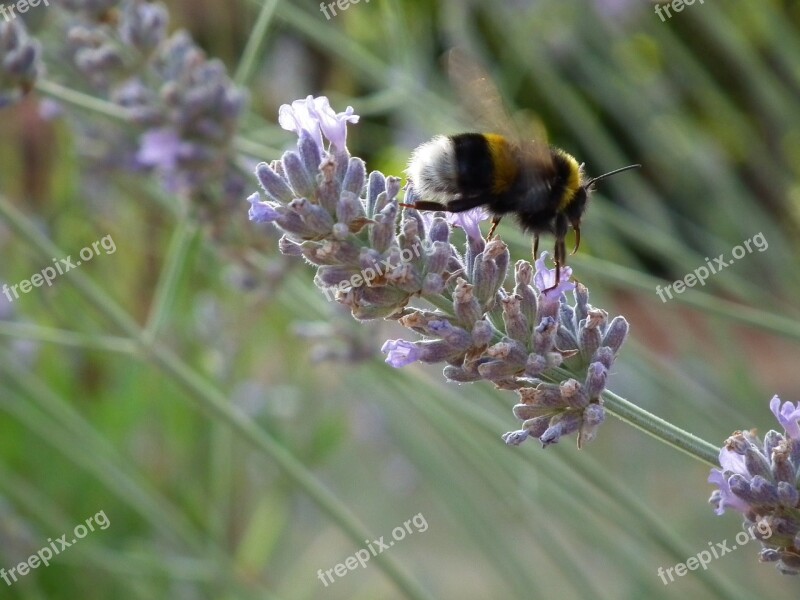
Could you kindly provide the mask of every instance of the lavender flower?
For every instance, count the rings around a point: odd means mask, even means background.
[[[754,532],[763,545],[760,555],[761,562],[775,562],[778,570],[786,574],[800,574],[800,404],[781,403],[777,395],[770,401],[770,408],[785,431],[783,435],[771,429],[762,440],[754,432],[736,431],[726,442],[719,454],[720,469],[713,468],[707,480],[719,488],[712,493],[709,502],[715,506],[716,514],[723,514],[726,509],[732,509],[745,515],[745,528]]]
[[[138,172],[151,170],[160,175],[168,192],[185,194],[214,218],[225,206],[225,202],[244,193],[244,183],[234,162],[233,140],[246,104],[246,93],[231,82],[221,61],[208,59],[186,31],[178,31],[167,37],[170,16],[163,3],[140,0],[67,0],[57,9],[68,13],[66,33],[67,47],[54,49],[65,55],[96,93],[125,109],[130,122],[139,128],[137,146],[131,149],[127,143],[128,132],[118,132],[121,138],[115,146],[127,155],[116,162]]]
[[[336,149],[342,149],[346,148],[346,123],[357,123],[360,117],[355,115],[352,107],[348,106],[345,112],[336,114],[330,106],[328,98],[323,96],[315,98],[310,95],[305,100],[296,100],[290,105],[283,104],[279,110],[279,123],[283,129],[296,132],[299,137],[302,130],[311,135],[319,148],[323,147],[322,134],[326,137]]]
[[[6,22],[0,22],[0,109],[8,106],[18,101],[22,96],[30,91],[43,70],[38,42],[29,38],[23,24],[17,20]]]
[[[318,269],[314,281],[327,297],[346,306],[357,320],[391,318],[417,334],[418,340],[389,339],[381,348],[389,365],[400,368],[415,363],[445,363],[444,376],[454,382],[492,381],[499,388],[517,391],[520,401],[513,413],[523,421],[521,430],[504,435],[507,444],[517,444],[532,436],[546,445],[556,443],[562,436],[576,433],[580,445],[592,441],[605,417],[601,397],[612,365],[629,329],[622,316],[609,321],[606,312],[589,306],[587,288],[570,282],[571,269],[562,269],[560,281],[555,281],[555,270],[546,268],[546,254],[533,266],[526,260],[516,262],[514,288],[504,289],[510,258],[508,247],[499,238],[486,242],[477,226],[482,214],[477,211],[457,217],[469,236],[463,255],[450,242],[450,218],[443,213],[422,214],[410,207],[401,212],[398,205],[399,179],[366,170],[363,160],[350,156],[345,145],[347,123],[359,119],[350,109],[336,115],[325,98],[309,97],[281,107],[280,124],[298,134],[297,150],[285,153],[280,161],[259,164],[255,172],[264,192],[248,196],[250,220],[271,223],[283,234],[278,247],[286,255],[301,256]],[[428,302],[430,309],[410,306],[418,298]],[[410,204],[416,194],[410,185],[406,190],[406,201]],[[574,291],[575,305],[567,304],[565,292]]]
[[[232,140],[246,102],[246,95],[230,81],[221,62],[207,59],[186,32],[178,32],[160,46],[152,66],[160,85],[154,93],[140,80],[130,82],[116,94],[116,100],[130,110],[136,121],[149,128],[141,136],[138,158],[143,165],[156,169],[164,178],[168,189],[195,195],[211,183],[234,178]]]
[[[480,225],[480,221],[488,219],[488,214],[484,207],[477,207],[470,210],[458,213],[450,213],[447,217],[447,222],[455,226],[462,228],[468,237],[476,240],[481,238]]]
[[[381,348],[381,352],[387,354],[386,363],[396,368],[408,365],[419,360],[421,353],[419,349],[412,343],[402,340],[387,340]]]

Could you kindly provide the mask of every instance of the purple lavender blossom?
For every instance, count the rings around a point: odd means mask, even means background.
[[[260,194],[257,191],[246,198],[251,204],[248,214],[250,220],[257,223],[272,222],[278,219],[280,215],[271,203],[261,201]]]
[[[354,109],[348,105],[346,111],[336,114],[330,106],[328,98],[324,96],[315,98],[309,95],[306,99],[293,101],[291,105],[285,104],[279,108],[279,123],[282,128],[295,132],[299,137],[302,130],[306,131],[312,137],[319,148],[323,148],[322,134],[329,140],[334,147],[341,150],[346,148],[347,123],[357,123],[360,117],[354,114]]]
[[[380,350],[387,355],[385,362],[393,367],[398,368],[408,365],[419,360],[420,356],[420,351],[413,343],[403,340],[387,340]]]
[[[775,395],[770,402],[770,408],[778,421],[783,426],[787,436],[792,439],[800,441],[800,401],[796,405],[788,401],[782,404],[779,397]]]
[[[547,303],[557,302],[563,293],[574,290],[577,285],[569,280],[572,276],[572,268],[568,266],[562,266],[559,275],[559,282],[555,282],[556,269],[549,269],[546,265],[546,261],[549,255],[545,250],[535,262],[536,270],[534,277],[534,285],[543,293],[544,299]]]
[[[486,220],[489,216],[484,207],[481,206],[467,211],[455,213],[448,213],[447,218],[447,222],[455,226],[462,228],[468,237],[474,240],[482,239],[480,228],[480,221]]]
[[[140,139],[140,145],[137,155],[137,159],[142,165],[159,169],[165,171],[172,171],[178,166],[182,145],[181,138],[173,129],[166,127],[164,128],[154,129],[144,132]]]
[[[711,469],[708,481],[717,486],[709,500],[719,516],[728,508],[744,514],[746,529],[757,528],[763,548],[759,558],[763,562],[775,562],[778,570],[786,574],[800,574],[800,488],[800,433],[797,428],[800,417],[799,407],[790,402],[781,403],[777,395],[770,401],[770,408],[786,433],[769,431],[762,440],[754,432],[737,431],[726,441],[719,454],[720,468]]]
[[[123,108],[132,124],[138,128],[138,149],[130,149],[121,143],[117,144],[125,154],[117,163],[139,172],[149,168],[159,173],[168,192],[184,194],[211,216],[232,197],[240,198],[245,188],[237,166],[233,143],[246,103],[246,93],[232,82],[222,61],[208,58],[187,32],[178,30],[168,37],[169,17],[166,7],[158,2],[107,0],[66,0],[58,9],[71,13],[71,18],[66,19],[67,57],[97,94]]]

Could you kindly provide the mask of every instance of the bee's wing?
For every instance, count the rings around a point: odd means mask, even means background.
[[[532,166],[531,175],[535,172],[540,180],[549,181],[555,174],[555,166],[553,162],[552,153],[547,141],[546,130],[541,120],[531,113],[524,113],[517,116],[520,125],[520,129],[525,132],[525,137],[522,141],[520,147],[526,164]]]
[[[459,48],[454,48],[447,53],[446,58],[449,77],[460,98],[461,103],[479,132],[500,134],[522,151],[528,164],[533,165],[544,175],[553,171],[552,157],[546,138],[546,132],[540,121],[526,116],[524,126],[510,115],[500,93],[489,74],[472,58]]]
[[[515,142],[520,141],[518,128],[514,126],[510,115],[507,111],[499,91],[486,71],[460,48],[453,48],[445,55],[447,70],[450,80],[458,95],[460,102],[464,108],[470,120],[476,127],[476,132],[483,133],[494,133],[502,135]]]

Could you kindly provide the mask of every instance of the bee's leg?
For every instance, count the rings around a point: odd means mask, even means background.
[[[549,291],[556,288],[559,285],[561,276],[561,267],[566,264],[566,250],[565,239],[568,228],[567,220],[562,217],[558,217],[555,224],[555,234],[556,238],[554,250],[554,261],[556,266],[555,273],[555,281],[553,286],[543,291]]]
[[[495,230],[497,226],[501,220],[502,216],[494,216],[492,219],[492,224],[487,236],[487,241],[491,240],[494,234]]]
[[[574,225],[574,229],[576,236],[575,241],[575,245],[573,250],[570,255],[574,255],[578,250],[580,243],[581,238],[580,233],[580,226],[578,225]]]
[[[560,281],[560,272],[561,266],[566,264],[566,248],[565,241],[563,237],[556,238],[555,254],[556,252],[556,278],[555,276],[556,285],[558,285]]]
[[[444,211],[448,210],[446,206],[440,203],[429,201],[418,201],[414,204],[398,203],[398,206],[406,208],[414,208],[418,210],[425,211]]]
[[[534,234],[532,244],[532,252],[534,261],[536,260],[538,255],[539,237],[538,233]]]

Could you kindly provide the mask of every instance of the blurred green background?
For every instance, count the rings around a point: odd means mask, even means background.
[[[757,562],[758,544],[751,543],[666,586],[656,574],[741,531],[738,514],[715,515],[709,505],[708,467],[610,417],[592,445],[580,452],[568,441],[543,451],[534,443],[506,448],[499,435],[518,426],[510,410],[516,397],[483,384],[446,385],[438,367],[389,368],[378,351],[383,341],[406,333],[386,323],[358,324],[314,289],[311,268],[278,254],[276,234],[246,222],[246,203],[229,208],[222,242],[150,177],[128,174],[103,162],[110,148],[90,142],[72,114],[101,131],[118,124],[61,98],[65,115],[49,122],[39,116],[36,91],[25,102],[0,113],[0,194],[17,216],[0,221],[1,280],[13,284],[109,234],[117,249],[12,302],[0,310],[0,567],[9,568],[102,510],[111,522],[9,587],[0,580],[2,598],[252,598],[299,599],[502,598],[798,598],[798,581]],[[551,142],[575,155],[593,175],[638,161],[644,168],[604,182],[584,218],[582,250],[569,260],[597,306],[630,320],[631,332],[608,386],[630,401],[718,445],[735,429],[777,428],[767,406],[772,395],[800,401],[798,232],[800,228],[800,4],[782,0],[694,3],[664,23],[644,0],[361,1],[327,20],[315,1],[174,1],[167,2],[174,27],[186,27],[210,56],[218,56],[233,73],[248,43],[259,52],[245,83],[252,96],[238,146],[245,164],[277,158],[295,139],[275,125],[278,105],[312,94],[327,94],[338,111],[351,104],[363,120],[349,129],[349,150],[383,173],[400,175],[411,150],[434,134],[459,132],[455,98],[439,61],[443,51],[461,45],[484,63],[513,108],[533,111],[547,126]],[[421,512],[427,525],[370,562],[325,587],[317,577],[366,545],[353,539],[352,515],[375,540]],[[769,244],[665,304],[655,292],[664,286],[760,232]],[[529,257],[529,241],[508,222],[499,228],[515,259]],[[47,13],[37,35],[48,36]]]

